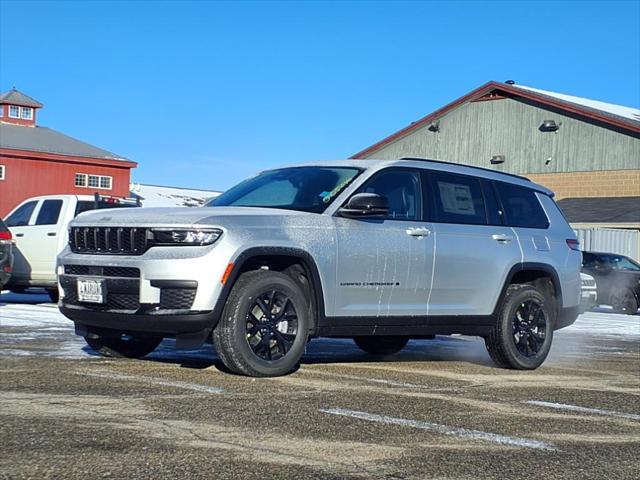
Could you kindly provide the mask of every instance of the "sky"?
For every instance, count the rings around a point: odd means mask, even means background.
[[[129,1],[45,2],[0,0],[0,92],[14,87],[44,103],[37,122],[140,163],[132,175],[134,182],[222,190],[265,168],[314,160],[346,158],[488,81],[514,79],[518,84],[640,108],[640,1],[430,2],[221,2]]]

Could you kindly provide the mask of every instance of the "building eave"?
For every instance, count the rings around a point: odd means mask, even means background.
[[[363,158],[368,156],[385,146],[411,133],[428,125],[453,110],[467,103],[477,100],[491,92],[496,90],[506,94],[510,97],[519,97],[584,117],[635,133],[640,135],[640,122],[635,122],[620,117],[616,118],[589,108],[563,101],[528,90],[520,89],[504,83],[494,81],[490,81],[456,100],[401,129],[371,146],[351,156],[350,159]]]
[[[51,152],[47,152],[35,150],[29,150],[13,149],[5,147],[0,147],[0,155],[12,158],[19,158],[37,160],[46,160],[71,163],[78,163],[123,168],[136,168],[138,163],[126,159],[120,158],[91,157],[67,154],[62,154]]]

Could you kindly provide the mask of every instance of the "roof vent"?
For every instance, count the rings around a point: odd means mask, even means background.
[[[505,84],[511,85],[515,85],[516,82],[513,80],[507,80],[506,79]]]

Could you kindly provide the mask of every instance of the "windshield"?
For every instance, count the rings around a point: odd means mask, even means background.
[[[204,206],[243,206],[287,209],[315,213],[322,213],[328,206],[357,176],[362,171],[358,168],[344,167],[299,167],[287,168],[263,172],[257,176],[247,180],[232,188],[221,195],[207,202]]]

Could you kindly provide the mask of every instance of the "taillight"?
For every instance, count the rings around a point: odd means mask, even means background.
[[[566,242],[570,249],[574,250],[579,251],[580,242],[576,239],[566,239]]]
[[[10,231],[5,231],[7,232],[1,231],[0,232],[0,240],[12,240],[12,235]]]

